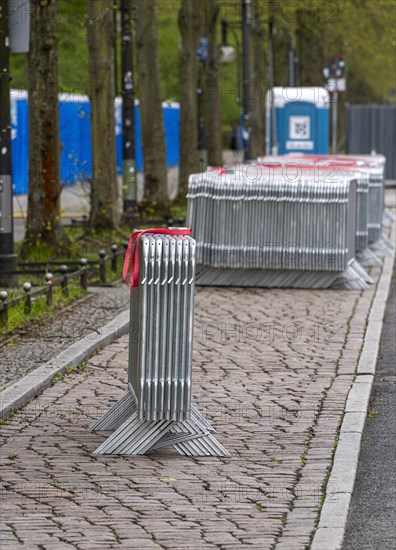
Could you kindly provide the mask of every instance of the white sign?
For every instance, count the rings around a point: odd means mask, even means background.
[[[290,116],[289,121],[289,139],[310,139],[310,116]]]
[[[337,79],[329,79],[327,83],[327,89],[329,93],[339,92],[343,92],[346,91],[346,79],[344,78],[341,78]]]
[[[286,149],[291,150],[308,150],[310,151],[314,149],[314,145],[313,141],[287,141],[286,144]]]
[[[233,62],[235,58],[235,51],[233,46],[225,45],[220,47],[220,51],[221,49],[221,54],[220,63],[224,64],[228,64]]]
[[[27,53],[29,50],[30,22],[30,0],[9,0],[9,20],[10,42],[10,49],[11,53]]]

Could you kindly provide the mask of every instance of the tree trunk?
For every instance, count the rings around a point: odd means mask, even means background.
[[[137,0],[135,4],[136,23],[135,27],[139,82],[139,96],[142,133],[142,143],[144,166],[144,201],[147,211],[154,209],[157,215],[168,215],[168,207],[166,149],[164,123],[160,87],[160,81],[157,50],[157,25],[156,0]]]
[[[265,131],[264,127],[265,115],[265,97],[267,86],[266,56],[264,46],[265,35],[264,37],[263,21],[260,16],[262,13],[257,3],[253,3],[251,13],[251,47],[252,53],[251,57],[252,61],[251,71],[252,77],[251,82],[252,84],[250,93],[251,109],[251,126],[252,130],[251,139],[251,148],[252,158],[254,159],[265,154]]]
[[[297,27],[296,34],[297,50],[300,62],[299,67],[299,86],[312,86],[323,82],[322,70],[327,61],[324,50],[326,42],[325,35],[326,24],[323,22],[324,18],[318,16],[321,14],[317,10],[302,9],[297,11]]]
[[[61,187],[60,176],[60,149],[59,126],[57,52],[56,21],[57,14],[55,0],[32,0],[30,4],[30,43],[28,77],[29,75],[29,84],[28,112],[29,116],[29,181],[28,206],[25,241],[23,251],[27,252],[35,243],[44,243],[58,252],[65,252],[68,248],[68,240],[62,228],[60,204]]]
[[[200,0],[183,0],[179,11],[178,22],[181,35],[180,70],[180,151],[179,174],[179,195],[181,199],[185,199],[188,186],[188,178],[190,174],[198,172],[200,168],[200,164],[198,148],[198,113],[197,96],[198,62],[196,53],[198,44],[201,22]]]
[[[90,224],[91,228],[116,228],[119,222],[120,214],[118,200],[118,192],[116,158],[115,125],[115,113],[114,108],[115,92],[114,41],[115,35],[113,11],[114,11],[113,0],[88,0],[88,37],[91,113],[92,145],[92,179]]]
[[[218,26],[218,21],[220,10],[217,0],[206,0],[204,4],[205,10],[204,16],[206,29],[206,36],[208,39],[208,57],[206,67],[206,79],[204,95],[205,105],[205,118],[208,158],[208,164],[211,166],[218,166],[222,165],[222,146],[221,123],[221,105],[219,75],[219,48],[217,40]]]

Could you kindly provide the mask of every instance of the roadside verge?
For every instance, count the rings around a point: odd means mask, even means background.
[[[65,373],[69,368],[76,367],[96,352],[109,344],[127,332],[129,323],[129,311],[127,310],[120,314],[107,324],[100,328],[98,332],[93,332],[76,342],[58,355],[39,367],[35,369],[19,380],[6,388],[0,393],[0,418],[5,418],[13,411],[23,406],[49,386],[56,375]]]

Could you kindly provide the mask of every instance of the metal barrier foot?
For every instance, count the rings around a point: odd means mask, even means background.
[[[356,257],[356,259],[362,267],[379,267],[383,264],[382,263],[381,259],[369,248],[365,248],[365,249],[358,253]]]
[[[214,429],[201,414],[196,407],[191,406],[191,419],[177,422],[168,420],[147,421],[139,419],[134,399],[129,392],[91,427],[91,431],[104,431],[115,429],[114,433],[95,450],[94,454],[135,455],[144,454],[149,451],[169,446],[173,446],[179,453],[185,456],[231,456],[213,435]]]
[[[333,284],[332,287],[333,289],[342,288],[349,290],[364,290],[368,288],[368,283],[367,279],[371,280],[370,279],[366,272],[363,269],[356,261],[357,260],[352,260],[345,271],[341,274]],[[361,275],[363,270],[364,276]]]
[[[115,430],[136,411],[136,403],[131,393],[127,392],[125,396],[118,401],[100,418],[90,427],[90,432],[105,431],[111,431]]]
[[[370,245],[370,249],[376,254],[381,257],[392,257],[393,247],[392,245],[384,235],[381,235],[379,239],[371,244]]]

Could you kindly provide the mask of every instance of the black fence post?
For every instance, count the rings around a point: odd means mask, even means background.
[[[99,274],[100,282],[102,283],[106,283],[106,253],[103,249],[99,251],[99,259],[100,257],[99,264]]]
[[[61,284],[62,292],[65,297],[69,297],[68,281],[68,277],[67,275],[68,269],[67,265],[62,265],[59,270],[62,275]]]
[[[115,244],[113,244],[111,248],[112,253],[111,268],[114,273],[118,272],[117,271],[118,257],[118,246]]]
[[[8,305],[7,303],[8,295],[7,291],[3,290],[4,291],[0,291],[1,308],[0,311],[0,325],[2,326],[6,326],[8,322]]]
[[[80,262],[81,268],[80,283],[81,287],[85,290],[87,290],[88,286],[87,273],[87,261],[85,258],[81,258]]]
[[[45,276],[47,283],[46,306],[52,306],[53,304],[53,283],[52,278],[53,280],[53,275],[51,272],[47,272]]]
[[[32,286],[30,282],[25,282],[23,285],[23,289],[25,293],[24,309],[24,313],[29,314],[31,313],[32,305],[32,301],[30,293]]]

